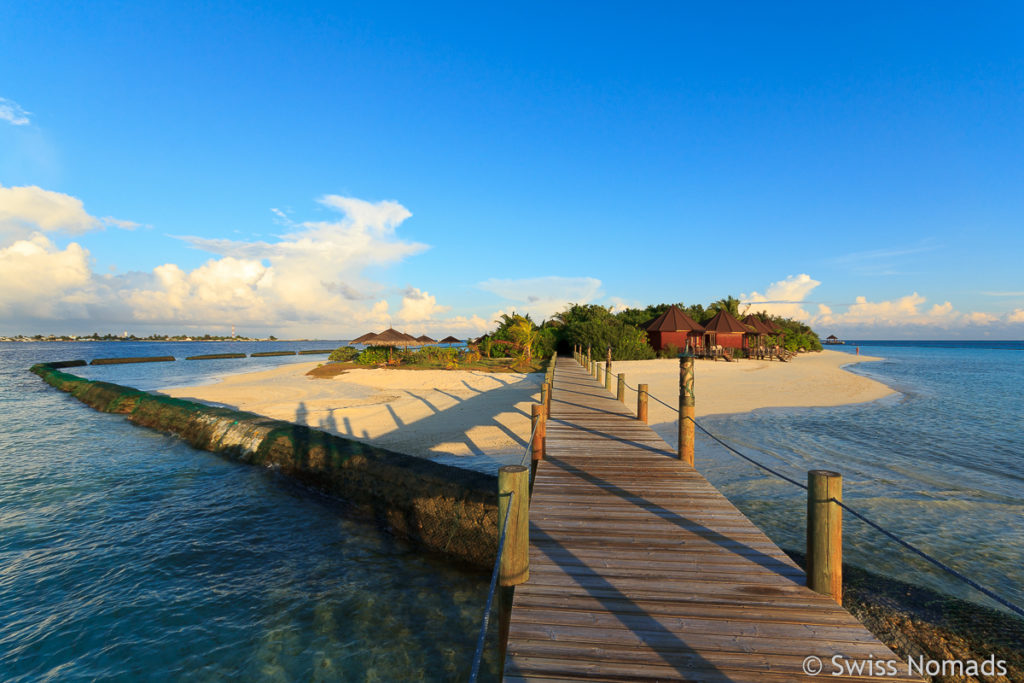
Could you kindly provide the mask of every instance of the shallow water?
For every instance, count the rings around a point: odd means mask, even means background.
[[[99,414],[26,372],[31,364],[45,360],[140,355],[186,355],[221,352],[224,346],[142,344],[142,349],[121,342],[0,344],[0,651],[0,679],[7,681],[66,680],[329,680],[449,680],[467,677],[486,595],[487,575],[455,569],[414,549],[347,511],[343,505],[296,486],[272,471],[244,465],[188,447],[176,439],[130,425],[122,416]],[[148,389],[204,378],[215,372],[247,370],[322,357],[301,356],[223,361],[201,361],[74,368],[78,374]],[[486,675],[495,676],[496,658],[489,647]],[[324,348],[323,343],[279,344],[282,348]]]
[[[797,480],[805,482],[808,469],[833,469],[844,475],[844,501],[876,522],[1019,606],[1024,606],[1024,409],[1018,395],[1024,383],[1024,343],[972,343],[850,342],[837,350],[853,353],[859,345],[863,352],[886,360],[848,366],[850,371],[877,379],[899,390],[899,395],[870,403],[834,408],[762,410],[746,414],[706,418],[702,424],[743,452]],[[697,468],[783,547],[803,549],[806,500],[802,491],[751,466],[705,437],[698,441]],[[847,514],[844,520],[845,560],[914,583],[923,584],[995,607],[987,598],[938,570]]]

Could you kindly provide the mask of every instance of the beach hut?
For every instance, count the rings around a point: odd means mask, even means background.
[[[742,323],[753,330],[747,334],[754,339],[753,344],[748,343],[748,347],[751,351],[751,355],[757,355],[758,358],[763,358],[765,354],[768,337],[774,334],[774,330],[757,316],[752,314],[743,318]]]
[[[435,344],[438,342],[426,335],[422,335],[415,339],[422,344]]]
[[[389,328],[381,333],[376,335],[371,339],[365,343],[369,345],[378,346],[400,347],[407,348],[411,346],[417,346],[422,345],[414,337],[400,332],[393,328]],[[389,350],[389,360],[391,355]]]
[[[450,335],[440,341],[440,343],[445,344],[456,344],[461,343],[462,340]]]
[[[707,345],[718,345],[728,349],[746,349],[745,341],[751,330],[732,315],[727,310],[722,309],[709,321],[704,324]]]
[[[644,326],[650,346],[656,351],[660,351],[670,344],[680,349],[698,349],[702,347],[704,328],[676,306],[672,304],[667,311]]]

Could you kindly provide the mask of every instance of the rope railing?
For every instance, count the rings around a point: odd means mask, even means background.
[[[537,421],[533,426],[521,459],[520,465],[525,466],[532,451],[532,446],[536,432],[542,422]]]
[[[948,574],[956,578],[1015,613],[1024,617],[1024,609],[984,587],[955,569],[928,554],[902,538],[891,532],[840,500],[831,497],[828,501],[833,502],[879,532]],[[806,491],[808,486],[746,455],[730,445],[714,434],[694,419],[687,417],[701,432],[731,453],[749,462],[759,468]],[[670,405],[648,393],[648,397],[677,413],[679,412],[677,407]],[[639,391],[627,384],[628,388]]]
[[[477,682],[485,642],[498,581],[499,572],[508,526],[508,520],[514,498],[514,492],[510,491],[506,494],[509,498],[509,503],[506,509],[505,518],[502,525],[495,562],[493,568],[481,626],[474,655],[469,682],[473,683]]]

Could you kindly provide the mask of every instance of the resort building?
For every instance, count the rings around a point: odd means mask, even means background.
[[[698,349],[703,347],[704,328],[676,306],[672,305],[665,313],[659,316],[645,326],[649,344],[656,351],[660,351],[670,344],[681,350],[687,348]]]

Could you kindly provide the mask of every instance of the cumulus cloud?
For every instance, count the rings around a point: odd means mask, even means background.
[[[537,320],[549,318],[566,307],[569,303],[587,304],[602,296],[601,281],[590,277],[572,277],[546,276],[533,278],[513,279],[490,279],[478,284],[479,288],[497,295],[511,302],[519,304],[515,308],[516,312],[523,314],[528,313]]]
[[[808,320],[811,316],[803,307],[803,303],[810,292],[822,283],[805,274],[790,275],[783,280],[772,283],[767,287],[764,294],[755,291],[748,294],[741,294],[740,299],[749,306],[749,310],[759,312],[764,311],[770,314],[801,320]]]
[[[29,125],[30,121],[28,117],[30,113],[26,111],[16,102],[0,97],[0,121],[4,121],[17,126]]]
[[[53,317],[82,315],[82,305],[93,300],[92,281],[88,252],[76,243],[72,243],[62,250],[41,233],[35,233],[27,239],[17,241],[0,251],[0,270],[4,275],[0,293],[0,318],[23,316],[38,317]]]
[[[438,306],[435,297],[414,287],[409,287],[403,295],[402,304],[397,316],[403,323],[424,323],[437,319],[440,314],[451,309],[447,306]]]
[[[234,325],[283,333],[341,336],[358,328],[381,329],[393,319],[418,330],[464,335],[483,331],[487,324],[477,316],[444,317],[450,309],[427,291],[411,286],[403,290],[394,315],[388,302],[394,287],[369,277],[368,270],[394,264],[429,248],[425,245],[399,238],[395,229],[412,214],[397,202],[371,202],[331,195],[320,198],[320,204],[340,214],[332,220],[288,224],[289,233],[272,240],[252,241],[182,237],[188,243],[214,255],[199,267],[189,270],[169,262],[147,272],[99,275],[90,271],[88,251],[75,242],[60,250],[43,232],[82,233],[109,225],[128,230],[138,226],[135,222],[90,216],[77,198],[36,188],[0,188],[0,220],[7,243],[0,245],[0,264],[6,280],[0,291],[0,314],[6,321],[56,319],[130,325],[133,321],[147,326],[196,327],[212,330]]]
[[[773,283],[767,287],[764,294],[756,292],[741,297],[751,310],[789,317],[802,321],[818,329],[826,327],[844,329],[873,334],[902,334],[912,329],[919,335],[924,328],[934,328],[935,332],[1004,325],[1024,322],[1024,308],[1002,316],[986,312],[958,312],[950,301],[928,305],[927,298],[916,292],[889,300],[869,301],[865,296],[857,296],[852,304],[844,306],[846,310],[834,310],[833,306],[818,302],[813,313],[808,310],[810,302],[806,299],[820,283],[804,273]]]
[[[106,224],[127,230],[138,227],[137,223],[108,216],[101,219],[87,213],[80,199],[66,194],[43,189],[37,186],[26,186],[6,187],[0,185],[0,243],[10,243],[17,240],[25,240],[35,233],[62,233],[76,235],[103,229]]]

